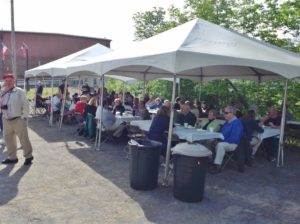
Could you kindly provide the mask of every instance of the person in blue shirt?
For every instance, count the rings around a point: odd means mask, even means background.
[[[170,116],[170,110],[168,107],[164,106],[162,106],[158,111],[156,116],[153,119],[149,130],[148,137],[150,140],[154,140],[159,142],[162,143],[161,152],[162,155],[165,156],[167,147],[167,138],[165,134],[166,130],[167,132],[169,128]]]
[[[160,98],[156,98],[155,100],[155,104],[151,106],[150,105],[150,109],[156,110],[161,108],[163,105]]]
[[[236,116],[235,114],[236,110],[233,106],[227,106],[224,110],[224,117],[226,121],[221,129],[221,133],[223,134],[224,138],[225,139],[221,142],[217,143],[215,150],[216,150],[216,153],[214,161],[214,165],[210,171],[211,174],[221,173],[221,166],[226,151],[232,151],[236,150],[242,136],[243,136],[244,132],[243,126],[241,122]]]

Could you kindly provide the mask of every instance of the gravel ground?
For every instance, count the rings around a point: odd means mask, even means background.
[[[232,224],[253,223],[269,224],[290,223],[299,223],[300,217],[300,168],[300,150],[296,148],[291,148],[285,151],[285,167],[279,168],[265,160],[262,155],[258,155],[254,167],[246,169],[246,172],[242,174],[229,167],[220,174],[216,175],[207,174],[205,192],[203,201],[196,203],[185,203],[173,198],[172,179],[169,187],[160,185],[153,191],[137,191],[132,189],[129,184],[129,161],[123,151],[125,142],[112,145],[103,144],[104,151],[94,151],[92,142],[82,137],[74,136],[75,126],[64,126],[61,131],[54,127],[48,127],[47,120],[44,116],[29,119],[30,137],[33,145],[35,158],[31,167],[23,167],[22,150],[18,151],[19,163],[14,166],[0,165],[0,224],[37,223],[129,223],[200,223],[219,224],[228,223]],[[5,159],[5,150],[3,147],[0,151],[0,159]],[[161,168],[159,182],[161,183],[164,168]]]

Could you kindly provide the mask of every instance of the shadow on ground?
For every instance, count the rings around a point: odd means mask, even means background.
[[[155,190],[149,191],[137,191],[132,189],[129,185],[129,161],[122,149],[126,143],[122,142],[113,145],[105,144],[103,146],[104,151],[95,151],[93,148],[93,142],[86,142],[86,139],[75,137],[73,134],[77,127],[64,125],[60,133],[56,127],[49,128],[46,118],[35,118],[30,121],[32,130],[47,142],[51,143],[59,142],[65,144],[61,149],[67,149],[69,153],[95,171],[99,176],[103,177],[113,184],[140,205],[148,221],[156,223],[238,223],[259,223],[264,224],[295,223],[299,223],[300,215],[300,193],[299,189],[300,183],[299,179],[300,173],[300,150],[296,148],[285,151],[285,167],[279,168],[268,162],[261,156],[257,158],[255,165],[251,168],[247,168],[244,174],[239,173],[229,168],[222,173],[217,175],[207,175],[206,185],[206,189],[203,202],[197,203],[186,203],[179,201],[173,197],[172,186],[172,180],[170,187],[164,187],[160,185]],[[160,182],[164,171],[160,169]],[[10,171],[2,171],[6,174]]]

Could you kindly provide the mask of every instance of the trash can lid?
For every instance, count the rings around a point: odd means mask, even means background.
[[[205,145],[199,144],[181,143],[179,144],[178,144],[174,147],[171,149],[172,153],[172,154],[176,154],[189,156],[196,157],[205,157],[213,155],[211,154],[213,153],[204,146]]]
[[[155,147],[159,147],[163,144],[161,143],[160,142],[148,139],[136,140],[131,139],[128,143],[130,145],[134,145],[139,147],[139,148],[143,147],[148,148]]]

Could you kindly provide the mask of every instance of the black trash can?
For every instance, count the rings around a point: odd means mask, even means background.
[[[172,153],[174,156],[174,178],[173,193],[174,197],[182,201],[187,202],[198,202],[202,201],[204,195],[205,181],[206,173],[209,162],[209,157],[212,153],[204,146],[200,144],[181,143],[172,148]]]
[[[130,166],[130,185],[133,189],[140,190],[151,190],[157,187],[158,181],[158,177],[160,157],[160,151],[161,143],[159,142],[146,139],[141,140],[132,140],[128,142],[129,147],[131,155]]]

